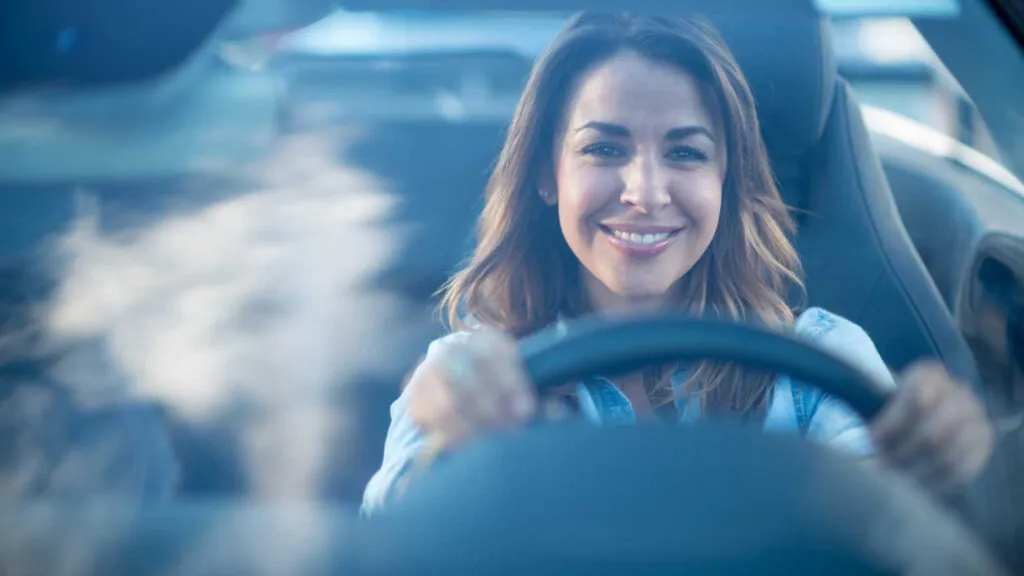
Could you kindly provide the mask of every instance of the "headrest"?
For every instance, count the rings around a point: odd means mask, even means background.
[[[756,15],[739,15],[734,11],[719,17],[712,13],[707,16],[719,30],[735,56],[754,93],[764,137],[774,159],[790,158],[805,151],[819,141],[832,103],[837,72],[830,23],[824,18],[809,9],[806,13],[787,12],[774,17],[758,10]]]

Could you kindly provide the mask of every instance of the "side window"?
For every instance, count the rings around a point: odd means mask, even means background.
[[[840,75],[850,83],[862,104],[891,112],[928,127],[997,159],[998,155],[987,129],[973,104],[908,18],[888,18],[834,17],[835,48]]]

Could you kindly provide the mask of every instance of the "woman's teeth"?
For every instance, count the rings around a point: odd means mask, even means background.
[[[666,232],[651,234],[642,234],[626,232],[615,230],[611,230],[613,235],[623,240],[634,243],[641,244],[653,244],[667,239],[672,233]]]

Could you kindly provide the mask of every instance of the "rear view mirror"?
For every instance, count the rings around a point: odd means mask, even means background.
[[[13,9],[8,7],[0,21],[0,91],[28,88],[106,84],[148,79],[167,72],[181,63],[201,45],[203,41],[230,12],[237,0],[186,0],[153,2],[132,0],[19,0]]]
[[[190,57],[215,32],[235,38],[303,27],[326,15],[332,6],[333,0],[16,0],[5,4],[0,21],[0,93],[21,89],[102,85],[147,80],[170,72]]]

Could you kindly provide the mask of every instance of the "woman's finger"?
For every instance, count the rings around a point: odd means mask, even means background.
[[[931,470],[919,476],[919,481],[928,489],[940,495],[948,495],[960,490],[976,478],[988,460],[992,438],[989,427],[975,424],[963,432],[936,460]]]
[[[500,392],[496,381],[501,377],[492,360],[488,358],[489,350],[471,339],[462,345],[453,346],[445,358],[449,389],[456,400],[454,408],[457,414],[450,415],[465,421],[472,429],[485,430],[500,426],[503,420],[500,404]]]
[[[504,391],[501,398],[505,416],[509,418],[512,422],[523,422],[533,417],[538,409],[538,401],[536,393],[528,386],[520,385],[520,381],[516,380],[509,383],[507,387]]]
[[[972,433],[964,427],[959,434],[952,437],[949,442],[929,453],[912,460],[905,460],[899,463],[897,467],[924,487],[931,489],[937,485],[949,482],[956,473],[956,469],[960,466],[964,451],[964,442],[972,442],[967,435]]]
[[[886,451],[887,458],[899,467],[911,468],[921,461],[931,461],[957,439],[958,435],[971,424],[973,415],[969,407],[968,400],[960,390],[951,386],[947,386],[941,382],[935,382],[930,384],[935,388],[936,400],[931,409],[921,415],[898,443],[888,445]]]
[[[452,384],[462,401],[459,408],[468,420],[472,422],[478,429],[486,429],[500,425],[503,419],[500,390],[498,381],[500,377],[487,355],[487,350],[468,342],[466,347],[458,353],[463,357],[457,360],[466,364],[464,371]]]
[[[870,425],[872,439],[876,446],[886,449],[899,445],[907,434],[914,429],[919,419],[930,410],[936,399],[936,389],[929,384],[930,369],[915,367],[908,370],[894,396]]]
[[[489,382],[496,393],[492,398],[504,424],[519,423],[533,416],[537,408],[537,398],[532,386],[529,382],[523,369],[514,342],[504,335],[490,331],[480,334],[474,343],[481,358],[485,358]]]
[[[428,434],[434,442],[447,446],[458,441],[467,434],[469,427],[459,410],[456,395],[443,376],[433,370],[437,366],[432,366],[409,385],[417,387],[410,391],[410,414],[414,422]]]
[[[446,418],[461,420],[461,424],[471,432],[480,432],[511,427],[532,413],[533,405],[522,375],[514,343],[505,335],[489,330],[480,330],[464,340],[454,344],[446,349],[439,362],[443,368],[443,379],[454,401]]]

